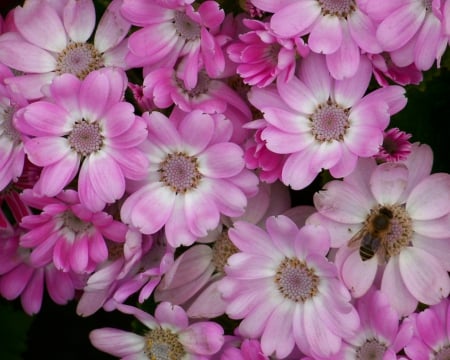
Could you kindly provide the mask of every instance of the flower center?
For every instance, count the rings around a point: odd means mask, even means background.
[[[83,120],[75,122],[71,132],[68,137],[68,140],[71,148],[82,156],[86,156],[101,149],[103,145],[103,137],[101,133],[100,126],[96,123],[90,123],[83,119]]]
[[[304,302],[317,294],[319,282],[319,277],[316,275],[314,270],[308,267],[306,263],[296,258],[285,258],[278,267],[275,277],[275,282],[278,289],[284,297],[295,302]]]
[[[177,34],[183,38],[187,41],[191,41],[195,40],[200,39],[201,29],[199,25],[191,20],[184,12],[177,11],[175,13],[173,23],[175,27]]]
[[[450,345],[445,345],[447,346],[442,347],[439,351],[435,352],[434,360],[449,360],[450,358]]]
[[[108,250],[108,258],[110,261],[114,261],[120,258],[124,258],[124,248],[123,243],[120,243],[108,240],[106,243]]]
[[[20,143],[20,133],[14,128],[12,119],[16,109],[14,106],[7,106],[0,109],[0,137],[4,137],[8,138],[11,143],[16,144]]]
[[[216,240],[213,246],[213,250],[212,261],[215,267],[216,271],[221,273],[225,273],[224,268],[227,263],[228,258],[232,255],[238,252],[238,248],[233,244],[229,238],[228,233],[228,229],[224,229]]]
[[[367,339],[365,343],[359,347],[356,351],[356,359],[361,360],[382,360],[387,347],[376,339],[372,338],[373,339]]]
[[[198,73],[197,82],[197,83],[195,87],[191,89],[187,89],[185,86],[183,81],[178,78],[175,78],[176,83],[177,85],[181,90],[181,92],[188,96],[190,98],[196,98],[208,92],[209,90],[209,85],[211,80],[207,74],[203,71],[202,71]]]
[[[163,329],[159,327],[148,332],[145,336],[145,347],[144,352],[149,360],[178,360],[182,358],[186,354],[183,345],[179,341],[177,335],[167,329]]]
[[[158,171],[160,174],[160,179],[164,184],[172,189],[176,194],[181,193],[183,194],[197,187],[202,177],[198,169],[198,161],[196,157],[189,156],[182,152],[176,152],[178,153],[168,154],[164,160],[160,164]]]
[[[92,225],[89,223],[87,223],[77,217],[76,215],[69,211],[67,211],[62,214],[62,218],[63,222],[65,228],[67,228],[76,234],[81,233],[87,230]]]
[[[339,17],[345,19],[353,12],[356,8],[355,0],[317,0],[321,8],[321,12],[323,16],[330,15]]]
[[[318,142],[329,142],[335,140],[342,141],[350,125],[348,118],[348,110],[344,109],[329,99],[326,103],[320,104],[314,113],[310,116],[312,134]]]
[[[89,73],[102,67],[103,67],[103,57],[91,43],[70,43],[57,57],[56,73],[59,74],[70,73],[76,76],[80,79],[84,79]]]

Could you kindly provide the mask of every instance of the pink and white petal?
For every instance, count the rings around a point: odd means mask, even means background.
[[[330,237],[328,232],[326,228],[321,225],[307,224],[300,228],[296,235],[291,238],[291,244],[294,240],[295,252],[297,257],[306,258],[309,254],[313,254],[320,255],[325,257],[328,252],[330,248]]]
[[[107,105],[109,102],[110,90],[111,92],[110,84],[107,75],[100,72],[91,72],[84,80],[81,84],[79,95],[79,103],[82,117],[91,123],[99,120],[108,109]]]
[[[351,152],[346,145],[341,146],[341,158],[337,161],[335,165],[329,168],[330,174],[335,178],[341,178],[346,177],[351,174],[356,167],[358,160],[358,156]]]
[[[227,181],[222,179],[214,179],[208,183],[209,193],[213,195],[215,199],[216,205],[219,211],[223,214],[230,217],[236,217],[240,216],[244,213],[245,207],[247,203],[247,197],[245,193],[241,189],[241,188],[235,185],[231,181]],[[205,183],[208,179],[205,178]]]
[[[189,324],[189,320],[183,308],[177,305],[174,305],[168,302],[163,302],[158,305],[155,311],[155,318],[159,323],[161,325],[171,325],[175,327],[180,330],[183,330],[187,328]]]
[[[204,321],[191,324],[188,328],[182,331],[178,335],[179,341],[187,351],[197,356],[202,355],[207,356],[211,356],[216,353],[222,348],[224,341],[224,331],[220,324],[210,321]]]
[[[49,51],[56,52],[61,52],[67,45],[66,31],[60,17],[55,9],[51,6],[45,3],[40,3],[31,1],[25,3],[23,7],[16,7],[14,14],[14,21],[22,36],[31,43]]]
[[[308,97],[304,100],[308,100],[307,106],[298,104],[296,106],[302,111],[308,114],[312,114],[316,109],[317,105],[325,102],[329,99],[332,89],[332,79],[329,72],[326,61],[325,56],[321,54],[316,54],[311,52],[307,57],[302,60],[299,71],[299,76],[308,91],[304,90],[305,93]],[[296,99],[297,88],[294,88],[292,100],[291,100],[294,104],[297,100]]]
[[[173,26],[171,22],[166,22],[147,26],[131,34],[128,41],[128,45],[131,52],[135,55],[142,58],[149,57],[151,59],[146,61],[153,63],[159,61],[168,55],[174,48],[178,39],[175,27]],[[171,64],[167,64],[169,67]]]
[[[88,247],[88,251],[90,259],[94,261],[96,263],[100,263],[104,261],[108,258],[108,253],[109,251],[107,246],[106,245],[105,240],[100,232],[96,231],[91,236],[89,240]]]
[[[367,90],[372,74],[372,65],[366,57],[361,57],[357,71],[353,76],[340,80],[336,80],[334,84],[334,99],[337,103],[345,108],[349,108],[353,106],[363,97]]]
[[[401,316],[407,316],[415,311],[418,303],[417,299],[412,295],[406,286],[399,268],[399,256],[395,256],[390,258],[384,270],[381,282],[381,290],[388,298],[391,305],[397,312]]]
[[[44,167],[58,162],[65,157],[73,153],[68,143],[67,139],[60,137],[42,136],[44,137],[38,137],[27,139],[25,143],[25,151],[28,155],[28,159],[34,164],[41,167]]]
[[[99,52],[103,53],[108,50],[113,48],[121,42],[128,33],[131,26],[131,23],[123,18],[121,11],[122,0],[113,0],[106,9],[99,22],[95,33],[94,42],[96,48]]]
[[[352,15],[347,18],[348,25],[351,36],[362,50],[368,53],[375,54],[379,54],[383,50],[376,37],[376,26],[374,20],[358,8],[356,8]]]
[[[213,178],[227,178],[236,175],[242,171],[244,167],[243,152],[241,147],[234,143],[217,143],[210,146],[202,153],[198,156],[199,170],[202,175]]]
[[[443,239],[450,238],[450,213],[439,218],[432,219],[428,220],[420,220],[412,219],[412,227],[415,233],[422,235],[428,238],[439,239]]]
[[[406,287],[409,291],[418,301],[429,305],[433,305],[438,303],[449,295],[450,289],[450,278],[447,272],[442,265],[438,262],[434,256],[423,250],[415,247],[406,247],[399,253],[399,270]]]
[[[297,346],[303,353],[307,354],[311,354],[311,347],[305,335],[307,333],[307,329],[305,329],[304,318],[304,310],[302,306],[296,306],[294,311],[292,324],[293,324],[292,328],[295,341]]]
[[[34,189],[40,194],[52,197],[57,195],[67,185],[74,179],[78,172],[80,165],[80,160],[78,154],[71,152],[56,162],[43,168],[39,179],[36,183]]]
[[[412,146],[411,152],[405,162],[409,170],[409,176],[408,193],[423,179],[427,177],[432,172],[433,162],[433,152],[430,146],[426,144],[413,143]]]
[[[123,174],[125,178],[133,180],[139,180],[143,179],[148,172],[149,162],[147,157],[141,150],[132,148],[125,151],[123,151],[120,149],[104,149],[120,166]]]
[[[25,312],[30,315],[36,314],[40,311],[42,303],[44,290],[44,273],[43,269],[36,269],[32,277],[21,295],[21,303],[23,307]]]
[[[122,3],[121,10],[121,14],[129,21],[140,27],[144,27],[149,24],[162,22],[166,21],[170,21],[174,16],[173,11],[168,10],[166,7],[160,6],[149,2],[145,0],[128,0]]]
[[[73,244],[70,255],[70,267],[74,272],[78,274],[85,273],[87,269],[89,262],[89,249],[88,245],[89,239],[85,234],[81,234],[81,236],[77,236]]]
[[[446,238],[431,238],[427,237],[414,233],[412,237],[411,241],[414,247],[421,249],[427,252],[436,258],[439,263],[443,266],[446,271],[450,271],[450,260],[448,256],[450,249],[450,241]]]
[[[376,35],[380,43],[384,50],[389,52],[400,48],[406,44],[417,32],[425,17],[426,13],[424,6],[421,2],[412,1],[398,8],[394,11],[378,25]]]
[[[271,0],[252,0],[252,4],[258,8],[267,12],[268,12],[274,13],[280,10],[281,8],[286,6],[294,2],[296,2],[296,0],[282,0],[275,2]]]
[[[106,203],[113,203],[124,195],[125,189],[125,179],[120,166],[113,158],[103,151],[91,154],[83,161],[83,167],[85,167],[92,186],[94,191],[100,199]]]
[[[96,23],[96,11],[93,2],[88,0],[81,0],[74,2],[68,2],[64,8],[63,13],[63,23],[69,37],[73,42],[85,43],[90,37],[94,30]]]
[[[136,116],[134,113],[134,107],[130,103],[124,102],[119,102],[110,107],[104,115],[102,122],[102,131],[104,135],[108,138],[112,138],[117,137],[123,134],[132,127],[135,123]],[[143,133],[146,133],[145,129],[145,125],[142,120],[141,126],[143,129]]]
[[[239,252],[234,254],[227,259],[226,270],[226,275],[241,281],[253,280],[263,278],[273,278],[276,274],[276,269],[267,265],[268,261],[268,257],[259,255],[252,254],[245,252]]]
[[[295,239],[299,230],[295,223],[289,218],[283,215],[278,216],[272,216],[268,218],[265,223],[266,229],[272,241],[279,251],[287,257],[294,257],[293,245],[292,240]]]
[[[254,304],[250,312],[241,322],[238,329],[240,334],[245,337],[256,338],[262,335],[266,326],[267,322],[269,318],[273,312],[280,304],[281,300],[275,299],[274,295],[264,294],[268,291],[261,292],[259,292],[260,298],[258,303]]]
[[[317,20],[312,27],[310,34],[308,38],[308,44],[310,48],[314,53],[321,54],[330,54],[336,52],[341,45],[342,39],[342,29],[339,17],[332,15],[325,15],[323,16],[319,16]]]
[[[165,115],[157,111],[155,111],[146,116],[145,113],[143,117],[147,123],[149,138],[153,139],[154,138],[158,143],[166,152],[170,153],[173,148],[176,148],[181,141],[179,134],[173,122],[168,119]]]
[[[447,338],[446,330],[443,325],[444,319],[438,317],[437,313],[429,309],[418,314],[416,318],[416,327],[418,334],[424,343],[428,345],[429,348],[434,349],[439,348],[443,340]]]
[[[100,329],[95,329],[89,333],[89,337],[92,344],[98,349],[109,354],[122,358],[129,355],[137,353],[144,353],[145,341],[143,337],[136,334],[113,328],[102,328]]]
[[[295,190],[299,190],[304,188],[311,184],[321,170],[319,169],[312,169],[312,160],[314,156],[314,152],[315,146],[311,146],[303,151],[292,153],[286,160],[283,166],[281,177],[282,182],[286,185],[291,186]]]
[[[435,173],[421,181],[411,192],[406,203],[406,210],[413,219],[422,220],[429,220],[438,218],[449,213],[450,209],[450,175],[446,173]]]
[[[315,152],[311,161],[311,166],[314,165],[314,170],[318,169],[319,171],[323,169],[329,169],[335,165],[340,161],[342,153],[342,148],[346,146],[339,141],[334,140],[320,143],[315,149]]]
[[[307,116],[300,113],[295,113],[291,111],[280,108],[267,107],[263,109],[264,117],[268,123],[281,130],[290,133],[294,133],[306,132],[310,130],[310,121]]]
[[[257,108],[262,110],[266,107],[285,108],[286,104],[280,96],[281,92],[286,90],[277,90],[277,86],[269,86],[264,88],[252,87],[249,91],[247,96],[251,104]],[[294,106],[297,106],[295,100],[297,95],[297,91],[293,91],[289,94],[291,94],[293,101]],[[292,87],[291,81],[298,81],[294,76],[289,83]],[[282,86],[288,82],[283,82]],[[282,95],[284,96],[288,96],[290,95]]]
[[[189,231],[189,226],[185,215],[185,211],[184,202],[182,198],[176,196],[174,202],[172,209],[172,212],[166,222],[164,229],[167,241],[171,246],[175,248],[181,246],[188,246],[192,244],[199,238]]]
[[[56,77],[49,88],[51,98],[54,99],[55,103],[65,110],[70,114],[71,118],[81,118],[80,107],[79,108],[78,96],[80,88],[81,82],[76,76],[67,73]]]
[[[374,282],[378,267],[378,258],[375,256],[368,260],[364,261],[361,258],[358,249],[354,249],[342,265],[341,274],[344,283],[351,293],[353,297],[357,298],[363,296],[370,288]]]
[[[64,305],[70,300],[74,298],[75,292],[72,279],[69,273],[62,272],[53,267],[45,268],[45,280],[47,289],[50,296],[53,301],[58,304]]]
[[[311,0],[305,0],[303,1],[297,1],[283,7],[271,17],[270,26],[274,32],[282,37],[293,37],[301,34],[302,36],[320,15],[321,8],[320,8],[319,4]]]
[[[200,188],[195,191],[187,192],[184,197],[185,215],[188,226],[191,233],[198,237],[203,237],[207,235],[208,231],[212,230],[218,226],[220,218],[220,214],[214,202],[214,198],[208,194],[205,194]]]
[[[409,171],[404,164],[390,162],[382,164],[375,169],[370,179],[370,187],[376,200],[380,204],[394,204],[398,202],[401,196],[407,187]]]
[[[388,125],[390,120],[389,107],[385,102],[373,99],[369,96],[366,96],[360,101],[350,110],[349,117],[350,122],[355,126],[367,126],[377,128],[381,130],[385,129]]]
[[[199,110],[194,110],[186,115],[186,117],[179,123],[178,129],[180,136],[183,140],[183,144],[187,147],[188,153],[192,155],[197,154],[205,150],[213,137],[214,129],[214,121],[210,115],[203,113]]]
[[[28,73],[45,73],[54,71],[56,68],[56,60],[50,53],[32,44],[19,40],[16,41],[4,40],[0,42],[0,61],[5,65],[11,68]]]
[[[345,137],[345,143],[350,151],[356,155],[363,157],[370,157],[378,153],[379,149],[383,142],[383,132],[381,128],[376,127],[360,125],[354,125],[347,129],[347,133]]]
[[[268,149],[278,154],[296,154],[305,150],[309,146],[314,143],[314,138],[310,132],[294,133],[289,133],[279,129],[273,126],[269,125],[263,130],[261,134],[261,138],[266,141],[266,145]]]
[[[19,76],[11,77],[4,79],[4,83],[14,91],[23,95],[26,99],[31,100],[36,100],[42,98],[44,95],[43,91],[41,91],[44,87],[50,84],[55,77],[56,73],[52,72],[46,73],[40,73],[28,74],[25,76]]]

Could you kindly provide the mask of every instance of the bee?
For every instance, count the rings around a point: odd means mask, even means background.
[[[386,207],[382,207],[376,211],[371,213],[366,223],[361,230],[356,233],[348,242],[348,247],[353,247],[357,244],[359,244],[359,254],[362,261],[366,261],[372,258],[380,251],[384,248],[385,239],[391,230],[391,221],[393,218],[393,214],[391,210]]]

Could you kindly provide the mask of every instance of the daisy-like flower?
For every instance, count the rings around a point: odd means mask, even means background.
[[[410,139],[412,135],[399,130],[398,128],[392,128],[384,133],[384,138],[383,143],[378,153],[374,157],[379,161],[393,161],[406,160],[407,156],[411,153],[412,145],[408,140]]]
[[[207,359],[212,355],[218,352],[224,343],[223,329],[219,324],[209,321],[196,322],[190,325],[187,315],[181,307],[163,301],[156,308],[154,317],[139,309],[125,305],[120,305],[119,310],[125,313],[133,315],[147,328],[146,332],[142,335],[112,328],[95,329],[90,334],[90,339],[93,345],[100,350],[122,359],[159,359],[182,360]]]
[[[191,245],[196,239],[207,235],[207,231],[216,228],[219,223],[221,214],[234,217],[242,215],[247,203],[247,196],[257,194],[257,177],[244,167],[243,152],[241,147],[229,141],[231,135],[229,131],[223,131],[222,123],[224,119],[217,121],[209,115],[197,110],[185,115],[177,124],[160,112],[144,113],[143,117],[147,120],[148,140],[143,146],[151,164],[146,179],[131,185],[132,189],[129,197],[125,199],[121,209],[121,217],[124,222],[135,227],[145,234],[152,234],[164,227],[168,243],[175,247],[182,245]]]
[[[262,130],[261,137],[270,151],[287,155],[282,171],[281,181],[295,189],[301,189],[309,185],[322,169],[329,169],[332,176],[339,178],[350,174],[356,165],[358,157],[369,157],[377,154],[383,141],[383,132],[389,123],[391,115],[402,109],[407,104],[403,88],[397,85],[378,89],[364,96],[372,74],[372,67],[367,59],[362,58],[359,69],[353,77],[342,80],[335,80],[330,75],[323,56],[310,53],[301,63],[299,77],[293,77],[288,83],[277,79],[277,88],[252,88],[249,94],[249,101],[263,113],[268,125]]]
[[[413,334],[413,329],[409,322],[401,322],[397,313],[390,305],[385,295],[381,292],[372,288],[364,297],[357,299],[355,306],[360,316],[361,321],[360,328],[353,337],[345,339],[339,353],[331,357],[330,360],[354,359],[355,360],[376,359],[393,360],[398,359],[397,355],[411,339]]]
[[[92,272],[98,264],[104,261],[108,256],[108,249],[105,242],[105,238],[119,242],[123,241],[127,227],[122,223],[113,219],[111,215],[104,212],[92,212],[79,202],[78,194],[73,190],[66,190],[54,197],[38,197],[30,190],[25,190],[22,194],[22,198],[26,204],[33,208],[43,210],[40,214],[26,216],[22,218],[21,226],[28,231],[23,234],[20,241],[21,246],[31,250],[30,259],[31,264],[38,267],[53,263],[58,270],[71,271],[82,274]]]
[[[144,74],[151,70],[155,70],[162,67],[174,67],[178,61],[184,62],[182,80],[189,90],[197,85],[197,75],[200,69],[204,66],[209,76],[217,76],[224,70],[225,64],[224,55],[221,47],[227,41],[226,37],[221,37],[218,33],[225,16],[223,11],[215,1],[204,1],[196,9],[191,5],[192,1],[162,1],[149,3],[145,0],[124,0],[121,9],[122,15],[134,25],[140,27],[129,36],[129,53],[126,60],[131,67],[144,67]]]
[[[56,76],[66,73],[70,73],[82,79],[90,72],[108,66],[126,68],[125,56],[128,51],[126,36],[131,25],[121,17],[119,9],[122,0],[115,0],[111,2],[98,24],[92,44],[89,40],[93,35],[96,22],[95,6],[91,0],[51,2],[40,0],[26,0],[24,5],[13,10],[14,30],[4,33],[0,38],[0,62],[25,74],[8,78],[5,82],[16,89],[29,99],[37,99],[43,96],[41,90],[42,86],[50,83]]]
[[[450,331],[449,327],[450,305],[450,301],[448,298],[442,300],[440,303],[429,307],[421,312],[411,314],[406,320],[411,322],[414,329],[414,335],[409,343],[405,347],[405,352],[411,359],[418,360],[444,360],[449,358],[450,354]]]
[[[388,162],[378,165],[374,159],[361,159],[353,173],[342,180],[335,180],[326,184],[323,190],[314,194],[314,204],[319,213],[313,214],[306,223],[320,223],[330,229],[332,246],[338,248],[335,261],[344,284],[349,288],[353,296],[358,297],[364,295],[375,281],[378,276],[381,280],[380,289],[388,298],[394,309],[402,316],[408,315],[415,310],[419,302],[429,305],[434,305],[450,294],[450,260],[447,255],[450,251],[450,175],[445,173],[430,174],[432,165],[432,153],[429,146],[414,144],[413,151],[405,162]]]
[[[327,66],[334,78],[339,79],[354,76],[359,66],[361,52],[378,53],[382,51],[375,35],[376,29],[376,23],[365,13],[360,5],[363,1],[355,0],[345,0],[341,1],[329,0],[287,0],[281,1],[251,0],[254,5],[265,11],[274,13],[270,20],[270,28],[281,37],[286,38],[308,35],[307,43],[311,51],[320,54],[325,54]]]
[[[228,304],[225,312],[233,319],[242,319],[237,330],[243,337],[260,339],[264,355],[285,358],[297,347],[305,354],[320,357],[327,357],[339,351],[343,337],[351,336],[360,324],[358,314],[350,302],[350,294],[337,277],[336,267],[326,259],[326,255],[330,249],[328,232],[324,227],[311,225],[298,228],[294,222],[284,215],[269,217],[266,221],[267,232],[255,225],[239,220],[228,232],[231,241],[241,251],[228,258],[228,263],[225,267],[226,276],[222,279],[219,288]]]
[[[70,74],[65,74],[55,79],[49,88],[48,99],[34,102],[16,112],[15,122],[16,128],[24,134],[25,151],[32,163],[43,168],[39,179],[33,189],[39,194],[52,197],[61,192],[75,178],[81,202],[92,212],[100,211],[109,203],[113,203],[125,194],[125,179],[138,179],[143,177],[147,170],[147,160],[137,146],[146,139],[145,122],[134,114],[134,106],[122,100],[126,85],[126,77],[123,71],[118,69],[103,69],[89,74],[83,81]]]

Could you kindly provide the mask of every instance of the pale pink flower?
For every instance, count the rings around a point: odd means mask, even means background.
[[[398,314],[391,306],[386,296],[381,292],[372,288],[364,297],[357,299],[355,306],[360,316],[361,322],[359,330],[351,337],[345,339],[338,354],[331,356],[329,360],[359,359],[373,359],[394,360],[398,359],[397,354],[401,352],[406,344],[411,340],[413,333],[412,325],[401,321]]]
[[[270,151],[287,155],[281,174],[281,181],[297,190],[308,186],[322,169],[328,169],[333,177],[339,178],[351,174],[359,157],[369,157],[378,153],[379,148],[383,141],[383,132],[389,123],[391,115],[399,111],[406,105],[405,90],[399,86],[391,86],[378,89],[364,96],[371,78],[372,68],[368,60],[362,57],[359,69],[353,77],[342,80],[334,80],[327,69],[323,55],[311,54],[301,61],[299,77],[295,76],[289,81],[285,82],[278,78],[276,88],[252,88],[249,94],[249,101],[263,113],[268,125],[262,130],[261,137]]]
[[[318,213],[311,216],[306,223],[319,223],[330,229],[331,245],[338,248],[335,259],[341,279],[355,297],[363,296],[374,283],[378,283],[376,276],[380,278],[380,288],[399,315],[404,316],[414,311],[419,303],[433,305],[449,295],[450,289],[450,260],[447,255],[450,251],[450,175],[445,173],[430,174],[432,166],[432,152],[428,146],[415,144],[412,152],[406,161],[388,162],[377,165],[375,159],[361,159],[353,173],[341,180],[335,180],[326,184],[323,190],[314,194],[314,203]],[[380,232],[374,231],[375,222],[384,220],[386,224]],[[366,237],[367,231],[371,235]]]
[[[200,69],[204,66],[208,75],[214,77],[219,75],[224,69],[225,64],[224,55],[221,47],[227,39],[217,34],[224,19],[224,12],[215,1],[204,1],[195,9],[190,3],[176,2],[156,2],[150,3],[145,0],[123,0],[122,15],[134,25],[139,28],[129,36],[129,53],[126,60],[131,67],[144,67],[144,75],[150,71],[163,67],[174,67],[176,63],[180,61],[184,64],[181,77],[187,89],[193,89],[197,83],[197,75]]]
[[[36,183],[34,189],[37,193],[47,196],[55,196],[76,178],[81,203],[93,212],[100,211],[109,203],[113,203],[125,194],[125,179],[138,179],[143,177],[147,170],[147,160],[141,150],[136,147],[146,139],[146,132],[144,120],[134,114],[134,107],[123,100],[123,94],[126,87],[126,76],[122,70],[104,69],[89,74],[83,81],[70,74],[64,74],[55,79],[49,88],[49,98],[29,104],[16,113],[15,126],[24,134],[25,150],[31,162],[38,166],[43,167],[40,178]]]
[[[420,70],[429,70],[436,60],[438,64],[448,44],[448,38],[445,34],[442,11],[446,1],[436,0],[387,1],[371,0],[365,0],[365,8],[370,17],[379,22],[376,31],[376,38],[384,51],[389,52],[392,61],[398,66],[403,67],[413,64]]]
[[[89,336],[93,345],[100,350],[122,359],[154,359],[158,358],[165,359],[194,360],[207,359],[212,355],[220,350],[224,342],[223,329],[219,324],[211,321],[203,321],[190,324],[188,317],[181,307],[163,301],[156,308],[154,317],[140,309],[125,305],[120,305],[119,310],[133,316],[148,328],[147,333],[141,335],[114,328],[103,328],[93,330]]]
[[[260,342],[255,339],[250,339],[235,335],[226,335],[224,344],[220,352],[213,355],[211,360],[269,360],[269,357],[263,354],[261,348]]]
[[[383,143],[378,153],[374,157],[379,161],[394,161],[405,160],[411,152],[412,145],[409,141],[412,135],[399,130],[398,128],[391,128],[384,133]]]
[[[230,257],[225,268],[226,275],[219,284],[219,288],[228,304],[225,312],[233,319],[242,319],[238,327],[240,334],[245,337],[260,339],[263,354],[275,356],[280,359],[287,357],[296,347],[306,355],[327,357],[339,351],[343,337],[351,336],[359,325],[359,317],[350,302],[350,294],[337,277],[336,267],[325,258],[329,248],[329,236],[325,227],[308,225],[299,229],[294,222],[284,215],[269,217],[266,222],[266,231],[255,225],[241,221],[235,222],[233,227],[228,232],[230,239],[240,251]]]
[[[21,197],[26,204],[35,209],[42,210],[39,214],[28,215],[22,218],[21,225],[27,231],[21,236],[20,245],[30,250],[30,264],[37,267],[41,267],[53,263],[58,270],[71,271],[82,274],[92,272],[98,264],[104,261],[108,256],[108,249],[104,238],[118,242],[123,241],[127,228],[123,223],[114,220],[112,216],[104,212],[92,212],[80,203],[77,192],[73,190],[66,190],[53,197],[39,197],[28,189],[23,192]]]
[[[131,25],[121,17],[119,10],[122,0],[114,0],[108,7],[99,22],[95,32],[96,20],[95,8],[92,0],[67,1],[59,1],[59,7],[47,1],[37,0],[26,0],[24,5],[13,10],[15,28],[0,36],[0,62],[25,74],[8,78],[5,83],[21,92],[26,98],[35,99],[42,97],[41,88],[52,81],[56,76],[66,73],[71,73],[82,79],[90,72],[99,68],[112,66],[126,68],[125,56],[128,51],[126,36]],[[93,41],[89,41],[93,35]]]
[[[73,299],[75,295],[75,290],[81,281],[75,277],[73,273],[60,271],[52,263],[39,267],[35,267],[30,264],[30,255],[28,249],[24,248],[19,245],[19,238],[23,234],[24,230],[20,228],[12,228],[0,231],[0,295],[8,300],[13,300],[19,298],[22,306],[25,312],[30,315],[36,314],[40,311],[45,289],[53,302],[60,305],[67,304],[69,300]]]
[[[376,24],[363,10],[360,5],[363,1],[355,0],[337,1],[331,0],[287,0],[270,2],[265,0],[252,0],[252,4],[265,11],[274,13],[270,20],[271,29],[281,37],[288,38],[308,35],[307,43],[311,51],[320,54],[325,54],[327,67],[334,78],[339,79],[353,76],[359,67],[361,52],[378,53],[382,50],[375,36]]]
[[[405,352],[411,359],[418,360],[427,360],[431,359],[438,360],[444,360],[449,358],[450,354],[450,333],[449,325],[450,308],[449,310],[450,301],[447,297],[439,303],[428,308],[420,312],[411,314],[406,320],[410,322],[414,329],[414,335],[410,342],[405,347]]]
[[[221,215],[238,216],[243,213],[247,202],[247,197],[255,194],[257,190],[257,177],[244,167],[243,152],[242,148],[229,140],[231,135],[229,131],[223,131],[222,123],[223,119],[216,120],[211,116],[195,109],[176,123],[161,113],[155,111],[150,114],[144,112],[143,117],[147,122],[148,132],[148,141],[142,145],[150,161],[147,178],[133,184],[130,196],[125,199],[121,209],[121,217],[124,222],[135,227],[145,234],[153,234],[163,228],[169,244],[175,247],[182,245],[191,245],[197,238],[206,236],[208,231],[218,226]]]

